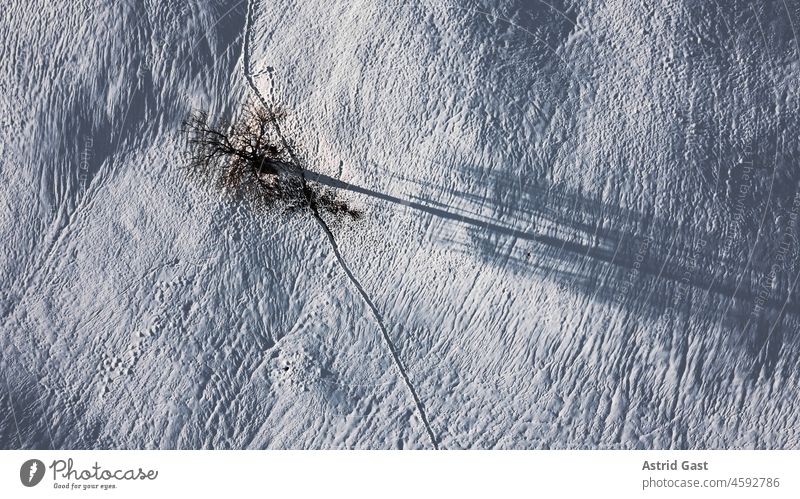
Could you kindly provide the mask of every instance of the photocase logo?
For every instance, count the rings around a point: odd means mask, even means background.
[[[43,462],[37,459],[30,459],[22,464],[20,471],[20,479],[23,485],[27,487],[34,487],[40,483],[45,473],[45,466]]]

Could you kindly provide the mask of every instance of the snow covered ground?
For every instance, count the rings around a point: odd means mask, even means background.
[[[798,97],[800,1],[755,1],[490,0],[352,1],[230,0],[213,2],[148,0],[62,2],[7,0],[0,12],[0,237],[3,242],[0,257],[0,448],[800,448],[799,358],[800,190]],[[316,181],[334,187],[366,216],[355,222],[254,210],[186,177],[182,164],[181,122],[193,108],[224,118],[260,98],[287,111],[281,131]]]

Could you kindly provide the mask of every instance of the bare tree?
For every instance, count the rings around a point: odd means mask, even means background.
[[[301,166],[295,164],[290,155],[282,146],[272,124],[281,115],[275,110],[252,104],[246,107],[238,119],[232,122],[222,121],[212,124],[206,111],[193,112],[184,123],[182,130],[187,140],[187,170],[193,175],[210,182],[240,197],[255,201],[260,205],[273,207],[280,202],[287,211],[296,211],[301,208],[310,206],[316,209],[322,209],[335,216],[347,215],[356,220],[362,215],[337,198],[333,191],[318,191],[306,184]]]

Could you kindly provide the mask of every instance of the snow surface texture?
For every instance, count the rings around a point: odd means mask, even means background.
[[[277,0],[184,1],[148,0],[62,2],[6,1],[0,11],[0,125],[1,129],[0,262],[0,446],[4,448],[748,448],[800,448],[798,385],[800,240],[800,190],[798,101],[800,1],[559,1],[555,0],[300,2]],[[180,123],[193,108],[230,118],[249,101],[261,99],[287,110],[280,132],[313,182],[329,185],[366,215],[358,222],[330,220],[325,213],[260,213],[188,178],[181,168]]]

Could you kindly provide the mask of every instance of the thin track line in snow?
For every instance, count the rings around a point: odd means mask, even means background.
[[[10,407],[14,422],[17,436],[20,445],[19,449],[22,449],[22,441],[20,433],[18,421],[16,416],[16,412],[13,406],[13,399],[8,381],[7,374],[4,369],[3,373],[5,382],[5,384],[9,398],[9,407]]]
[[[345,261],[333,234],[329,227],[320,214],[316,203],[307,183],[305,173],[291,146],[286,139],[274,114],[270,113],[271,122],[283,145],[300,174],[303,192],[314,218],[323,230],[341,267],[349,279],[371,311],[382,334],[383,339],[404,382],[413,399],[420,418],[425,428],[434,449],[438,450],[438,443],[427,417],[422,403],[416,391],[400,358],[397,350],[389,335],[381,314]],[[270,109],[269,104],[258,89],[250,72],[250,54],[249,49],[253,10],[253,0],[248,0],[243,48],[243,72],[248,85],[264,107]]]

